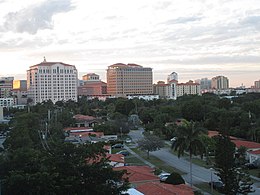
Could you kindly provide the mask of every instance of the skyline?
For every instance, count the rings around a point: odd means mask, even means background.
[[[178,72],[180,82],[185,82],[206,77],[211,78],[220,75],[228,77],[232,88],[243,84],[247,87],[252,86],[255,81],[260,79],[260,40],[260,2],[256,0],[221,0],[217,1],[205,0],[185,1],[169,0],[146,0],[140,1],[136,0],[128,1],[113,0],[109,1],[99,0],[95,1],[65,0],[40,0],[36,2],[32,0],[24,0],[23,2],[16,0],[9,1],[5,0],[0,0],[0,52],[2,63],[1,76],[13,76],[17,79],[26,78],[26,71],[30,66],[41,63],[45,55],[47,61],[68,63],[76,66],[79,73],[79,79],[84,74],[92,72],[99,74],[102,80],[106,80],[106,70],[108,66],[117,63],[134,63],[153,68],[154,83],[160,80],[166,81],[167,76],[172,72]]]

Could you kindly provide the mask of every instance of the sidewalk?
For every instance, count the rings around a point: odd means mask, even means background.
[[[147,165],[153,168],[157,167],[156,166],[146,160],[137,154],[126,145],[124,145],[124,148],[130,153],[137,158],[143,162]],[[202,192],[204,195],[210,195],[209,193],[205,192],[198,188],[194,186],[191,187],[195,190],[198,190]]]

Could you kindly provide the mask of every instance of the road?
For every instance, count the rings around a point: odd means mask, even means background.
[[[190,162],[183,158],[179,158],[175,155],[171,153],[169,148],[163,148],[160,150],[149,153],[152,155],[158,158],[163,161],[169,165],[186,173],[188,173],[183,175],[183,177],[187,183],[190,183],[190,176],[189,172],[190,168]],[[192,164],[193,169],[192,170],[192,179],[194,184],[202,183],[203,182],[207,182],[211,181],[211,174],[212,176],[212,180],[218,181],[218,177],[209,169],[204,168],[199,166],[195,164]],[[141,129],[140,130],[130,131],[129,136],[131,136],[132,140],[136,142],[136,141],[141,140],[143,136],[142,132],[145,130]],[[260,183],[255,183],[253,187],[254,187],[255,192],[249,194],[255,195],[260,194],[260,188],[257,186],[260,186]]]
[[[2,145],[5,140],[5,138],[1,138],[0,141],[0,149],[2,147],[3,149],[3,145]]]

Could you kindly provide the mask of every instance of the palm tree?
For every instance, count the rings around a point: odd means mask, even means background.
[[[200,139],[200,135],[205,131],[204,129],[198,126],[198,124],[192,121],[190,122],[186,120],[183,120],[181,125],[179,125],[176,129],[176,141],[174,141],[171,148],[178,152],[178,157],[183,156],[185,151],[189,152],[190,170],[190,184],[192,187],[192,155],[198,155],[198,154],[202,155],[204,151],[204,145]]]

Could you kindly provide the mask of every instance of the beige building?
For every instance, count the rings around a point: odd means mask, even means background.
[[[229,89],[229,81],[227,77],[221,76],[217,76],[213,78],[212,77],[211,84],[211,88],[214,89]]]
[[[98,75],[94,73],[91,73],[87,74],[82,77],[83,81],[82,80],[82,85],[78,87],[78,95],[81,96],[97,96],[105,94],[107,94],[107,84],[104,82],[100,80],[99,75]]]
[[[147,68],[139,65],[133,64],[125,64],[120,63],[109,66],[107,70],[107,93],[111,95],[114,95],[118,97],[125,97],[126,95],[139,94],[152,94],[153,92],[153,77],[152,68]]]
[[[201,95],[200,85],[199,83],[195,83],[192,81],[188,81],[190,82],[183,83],[179,83],[176,85],[177,97],[179,97],[185,95]]]
[[[58,101],[66,101],[70,100],[77,101],[77,89],[78,75],[77,70],[75,66],[59,62],[47,62],[45,58],[44,61],[39,64],[31,66],[29,70],[27,70],[27,82],[28,98],[31,98],[34,104],[39,103],[50,100],[54,103]]]

